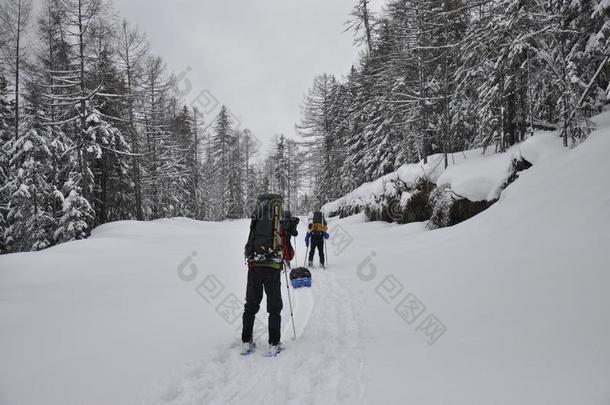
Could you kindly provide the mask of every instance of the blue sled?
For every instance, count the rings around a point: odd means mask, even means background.
[[[291,280],[291,281],[293,288],[311,287],[311,278],[298,278],[300,279],[295,279]]]

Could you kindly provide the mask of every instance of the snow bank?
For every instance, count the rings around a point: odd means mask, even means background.
[[[322,209],[329,215],[344,212],[350,213],[363,211],[363,209],[378,210],[390,205],[388,199],[398,199],[402,208],[406,207],[416,188],[422,180],[440,187],[444,186],[449,187],[456,198],[477,202],[484,201],[492,202],[498,199],[510,177],[514,175],[514,163],[523,159],[528,162],[534,164],[547,157],[563,151],[562,143],[555,133],[539,131],[532,137],[502,153],[488,152],[484,154],[482,149],[475,149],[448,155],[448,165],[445,169],[444,154],[429,155],[427,163],[405,164],[396,171],[371,182],[362,185],[346,195],[325,205]]]
[[[463,404],[581,404],[598,405],[607,404],[610,397],[610,322],[610,296],[606,288],[610,283],[610,190],[607,175],[610,171],[610,115],[606,113],[607,122],[586,141],[574,149],[557,148],[557,137],[540,134],[521,145],[522,154],[535,165],[503,192],[500,201],[467,222],[426,233],[419,223],[399,225],[381,223],[353,224],[335,220],[355,241],[334,262],[344,261],[347,265],[336,272],[363,302],[357,314],[368,330],[365,334],[370,340],[365,350],[364,365],[368,377],[364,403]],[[416,320],[402,318],[397,310],[410,293],[425,307]],[[422,325],[429,315],[440,321],[439,332],[427,335]],[[431,345],[427,344],[434,336],[439,339]]]

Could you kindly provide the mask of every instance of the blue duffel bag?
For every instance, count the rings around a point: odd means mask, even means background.
[[[291,270],[290,274],[290,278],[291,282],[293,288],[311,287],[312,280],[311,277],[311,272],[307,268],[303,267],[299,267]]]

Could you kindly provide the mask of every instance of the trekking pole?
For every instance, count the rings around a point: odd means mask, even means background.
[[[290,293],[289,283],[287,271],[285,268],[285,273],[287,290],[289,302],[290,312],[292,322],[293,332],[293,340],[296,340],[296,330],[294,320],[293,311]],[[286,261],[285,260],[285,264],[289,269],[290,267],[290,263]]]
[[[293,258],[297,264],[298,267],[298,263],[297,248],[297,243],[298,239],[299,238],[295,237],[294,252],[294,258]]]

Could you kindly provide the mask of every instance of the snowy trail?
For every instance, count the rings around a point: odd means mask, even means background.
[[[237,343],[225,348],[211,361],[202,361],[200,365],[194,367],[192,373],[165,393],[156,403],[173,405],[188,404],[292,403],[307,404],[340,402],[349,403],[362,403],[362,357],[360,352],[358,326],[355,319],[350,294],[341,287],[332,273],[324,270],[313,273],[314,284],[311,289],[291,290],[297,327],[297,340],[293,341],[288,305],[283,314],[283,337],[287,350],[276,358],[265,358],[263,354],[265,347],[266,333],[258,338],[259,352],[247,357],[239,356]]]

